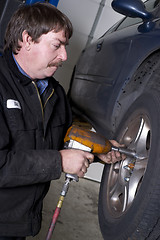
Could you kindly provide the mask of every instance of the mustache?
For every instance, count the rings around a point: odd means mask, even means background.
[[[48,67],[55,67],[53,66],[58,67],[62,67],[62,61],[57,62],[48,64]]]

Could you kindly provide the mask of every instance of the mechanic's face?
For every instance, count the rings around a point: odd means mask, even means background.
[[[33,42],[31,43],[30,54],[30,59],[29,66],[30,66],[27,71],[28,75],[33,79],[41,79],[43,78],[52,76],[60,65],[62,64],[62,62],[67,60],[67,55],[66,50],[67,40],[65,34],[63,30],[60,30],[62,31],[56,33],[53,31],[48,32],[47,34],[43,34],[38,40],[38,42]]]

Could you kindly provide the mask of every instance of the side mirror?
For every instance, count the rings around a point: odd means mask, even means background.
[[[144,21],[148,21],[148,20],[152,19],[152,14],[146,10],[144,3],[140,0],[113,0],[112,5],[112,7],[115,11],[128,17],[136,18],[140,18]]]

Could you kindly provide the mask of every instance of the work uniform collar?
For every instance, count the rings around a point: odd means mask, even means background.
[[[20,72],[17,65],[13,58],[12,53],[13,52],[9,49],[10,50],[5,50],[4,53],[4,55],[3,55],[8,65],[11,70],[16,76],[19,80],[19,82],[23,85],[27,85],[33,81],[26,75],[22,74],[21,70]]]
[[[48,78],[44,78],[46,79],[42,79],[35,81],[39,91],[39,93],[41,96],[47,87],[48,85]],[[12,52],[12,56],[20,72],[27,77],[30,78],[30,77],[21,67],[17,61],[13,53]]]

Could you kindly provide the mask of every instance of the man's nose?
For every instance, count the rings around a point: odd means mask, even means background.
[[[63,44],[60,49],[58,50],[60,50],[59,54],[59,58],[63,61],[66,61],[67,59],[67,53],[66,48]]]

